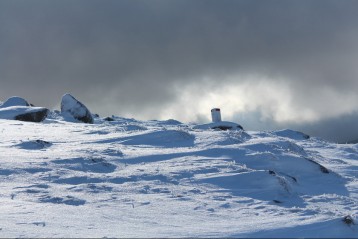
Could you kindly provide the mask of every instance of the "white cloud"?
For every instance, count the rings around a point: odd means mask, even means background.
[[[357,97],[352,94],[347,94],[343,95],[327,87],[323,87],[316,90],[313,96],[305,98],[304,93],[295,94],[294,86],[289,84],[290,81],[283,79],[271,79],[267,77],[256,75],[251,75],[247,76],[232,76],[227,79],[216,80],[209,78],[184,86],[180,85],[176,85],[176,91],[178,96],[176,101],[158,110],[157,118],[167,119],[174,118],[185,122],[198,121],[210,121],[210,109],[215,107],[222,108],[222,120],[233,120],[239,114],[244,115],[259,111],[261,116],[260,121],[270,120],[279,123],[291,123],[314,122],[326,118],[333,117],[352,112],[357,108]],[[147,112],[144,118],[156,116]]]

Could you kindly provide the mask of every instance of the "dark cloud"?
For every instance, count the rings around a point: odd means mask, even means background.
[[[298,127],[300,130],[304,130],[310,134],[316,136],[318,136],[324,139],[327,139],[331,141],[341,143],[345,143],[356,140],[358,139],[357,134],[358,136],[358,126],[356,123],[358,119],[358,112],[356,111],[351,113],[342,115],[338,117],[328,118],[321,121],[303,125],[302,124]]]
[[[297,1],[277,0],[264,1],[248,0],[243,1],[231,0],[212,1],[208,0],[149,0],[75,0],[50,1],[42,0],[2,0],[0,4],[0,96],[2,100],[13,95],[20,95],[39,105],[55,107],[64,92],[70,92],[87,103],[92,110],[104,114],[122,114],[142,118],[155,117],[152,109],[176,109],[183,90],[189,85],[198,85],[203,92],[198,94],[204,97],[211,92],[212,88],[227,85],[239,86],[249,81],[255,85],[255,77],[276,83],[282,81],[290,90],[290,106],[294,109],[307,109],[311,112],[316,112],[316,118],[307,123],[318,122],[326,118],[336,118],[353,113],[358,105],[356,95],[358,87],[356,62],[358,55],[357,41],[358,37],[358,1],[344,1],[334,0]],[[252,93],[252,101],[257,97],[270,97]],[[189,118],[195,120],[197,116],[194,110]],[[273,116],[278,106],[271,109]],[[280,125],[291,124],[281,120]],[[273,118],[272,126],[279,119]],[[197,100],[198,96],[187,96]],[[263,109],[265,105],[257,103]]]
[[[275,121],[271,119],[267,119],[263,120],[260,111],[255,111],[253,112],[248,112],[243,115],[236,115],[234,118],[235,121],[239,122],[243,125],[248,126],[252,130],[280,130],[286,128],[303,132],[309,135],[320,138],[339,143],[345,143],[353,141],[358,139],[358,126],[356,123],[358,120],[358,112],[356,111],[348,114],[344,114],[337,117],[326,118],[322,120],[314,122],[308,123],[307,122],[303,123],[298,122],[296,123],[280,123]]]

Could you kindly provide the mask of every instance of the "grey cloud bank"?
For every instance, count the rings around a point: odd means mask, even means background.
[[[357,116],[358,102],[357,60],[358,50],[357,1],[282,1],[225,1],[187,1],[183,0],[161,1],[107,1],[79,0],[75,1],[15,0],[2,0],[0,4],[0,99],[4,100],[13,95],[20,95],[35,104],[50,107],[58,107],[60,97],[68,91],[83,101],[92,111],[105,115],[113,114],[141,118],[174,118],[185,121],[208,121],[210,107],[221,107],[227,112],[226,120],[238,120],[247,129],[267,129],[291,127],[333,140],[345,141],[358,138]],[[183,116],[182,107],[187,108]]]

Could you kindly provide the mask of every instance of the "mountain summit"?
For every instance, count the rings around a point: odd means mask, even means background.
[[[1,209],[0,229],[2,237],[207,237],[357,237],[358,185],[358,146],[334,144],[288,129],[279,131],[245,131],[239,128],[224,130],[179,122],[175,120],[159,121],[141,121],[112,116],[110,121],[97,117],[93,117],[93,124],[66,121],[58,112],[53,112],[41,123],[24,122],[0,119],[1,139],[0,143]]]

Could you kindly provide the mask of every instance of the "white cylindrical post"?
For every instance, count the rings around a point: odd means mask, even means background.
[[[213,108],[212,110],[211,108],[212,122],[221,122],[221,113],[219,108]]]

